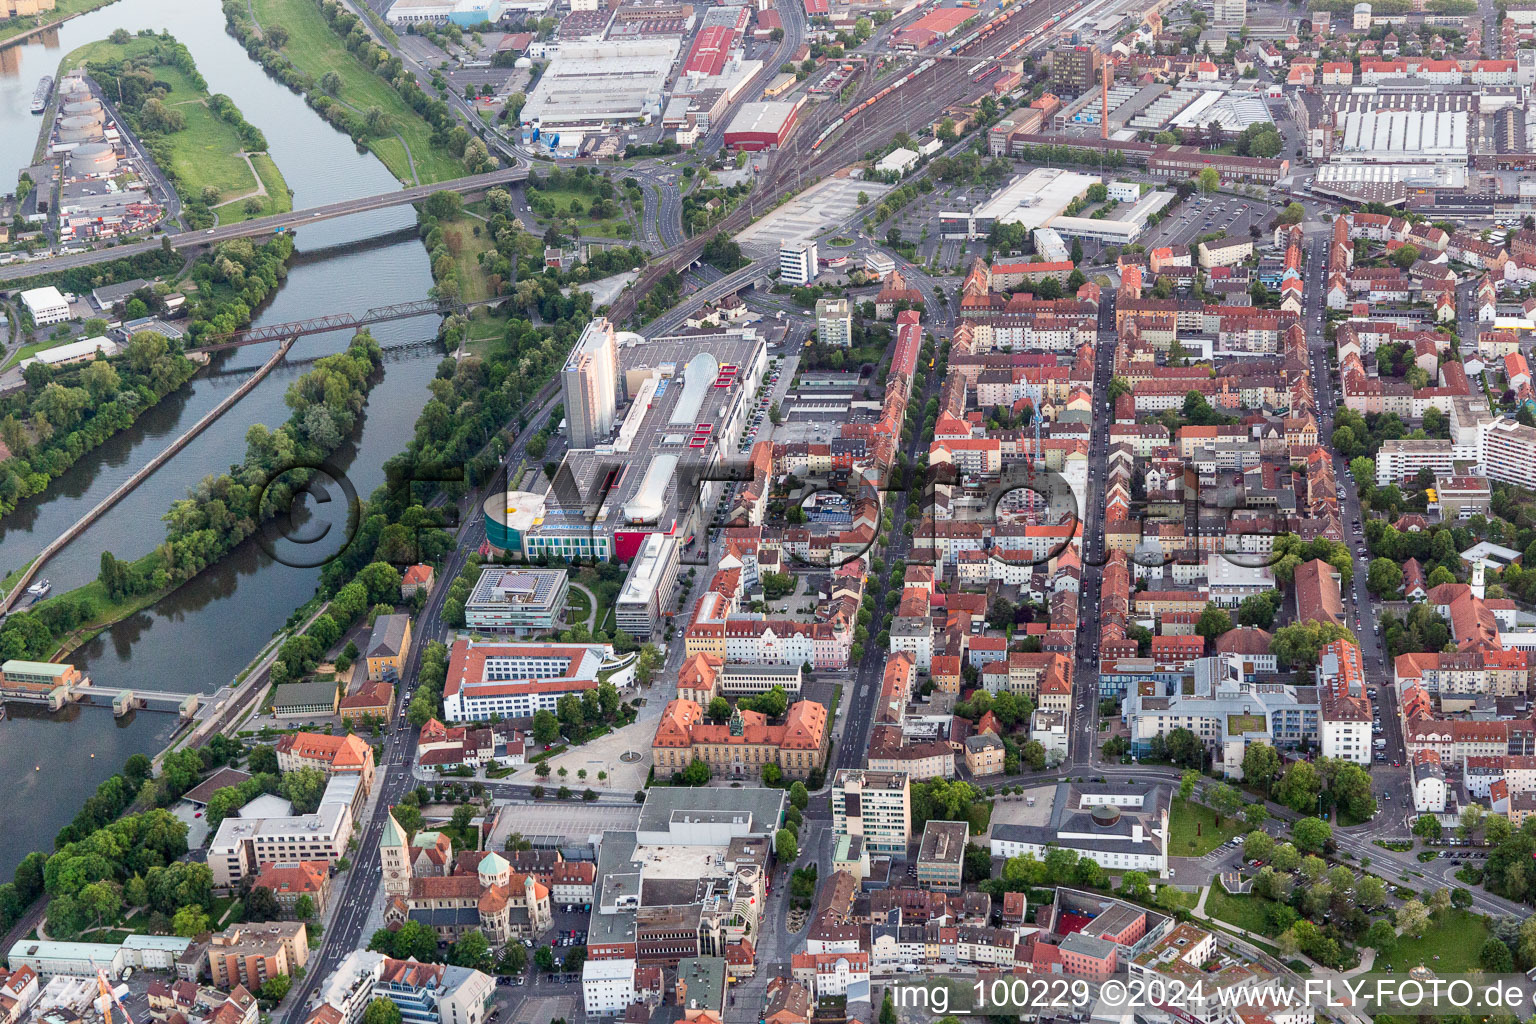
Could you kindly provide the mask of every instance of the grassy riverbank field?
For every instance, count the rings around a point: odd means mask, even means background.
[[[411,107],[391,85],[362,63],[327,23],[316,0],[251,0],[249,8],[262,32],[279,25],[286,31],[280,53],[294,68],[320,83],[333,73],[336,89],[325,91],[357,117],[365,118],[374,107],[387,119],[386,130],[371,134],[366,143],[398,179],[408,184],[431,183],[465,175],[465,166],[449,152],[432,144],[433,128]]]
[[[293,203],[283,176],[266,152],[262,134],[249,125],[228,97],[211,96],[185,49],[168,36],[148,35],[129,36],[119,31],[112,38],[80,46],[60,61],[60,74],[82,68],[93,76],[119,108],[183,198],[195,222],[227,224],[291,210]]]

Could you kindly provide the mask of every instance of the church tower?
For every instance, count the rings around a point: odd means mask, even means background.
[[[1473,564],[1472,571],[1470,589],[1472,596],[1480,600],[1485,598],[1486,594],[1485,579],[1485,561],[1480,558]]]
[[[406,835],[394,818],[392,812],[387,812],[379,847],[383,885],[387,895],[405,895],[410,891],[411,872]]]

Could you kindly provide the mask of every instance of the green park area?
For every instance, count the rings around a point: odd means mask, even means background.
[[[1485,919],[1466,910],[1451,908],[1436,912],[1421,937],[1401,936],[1391,955],[1376,957],[1375,970],[1390,969],[1402,973],[1421,964],[1442,975],[1480,970],[1479,955],[1489,935],[1489,930]]]
[[[1225,816],[1218,826],[1216,813],[1204,805],[1177,798],[1172,803],[1169,828],[1170,834],[1169,855],[1179,857],[1200,857],[1245,831],[1242,817]]]
[[[291,196],[282,174],[266,152],[254,150],[249,137],[229,117],[217,113],[205,86],[188,64],[171,63],[171,54],[180,47],[158,35],[132,36],[119,32],[111,39],[86,44],[69,53],[59,64],[60,74],[77,69],[95,68],[108,97],[120,103],[131,125],[139,132],[146,148],[188,202],[200,202],[222,225],[292,210]],[[152,100],[134,89],[130,71],[136,67],[151,74],[156,93]],[[108,68],[120,73],[104,74]],[[158,101],[152,112],[148,104]],[[243,120],[237,109],[233,117]]]
[[[316,0],[251,0],[250,9],[257,24],[263,27],[281,25],[288,35],[280,51],[295,68],[319,82],[330,72],[335,72],[337,87],[332,93],[335,99],[359,116],[376,107],[387,119],[391,133],[372,136],[366,143],[400,181],[410,184],[431,183],[463,176],[467,170],[450,152],[431,144],[432,128],[389,83],[363,64],[324,20]]]
[[[608,238],[630,238],[633,233],[633,228],[619,205],[612,200],[604,200],[592,194],[565,188],[545,186],[528,187],[529,205],[542,224],[557,218],[566,223],[580,236]],[[598,203],[599,216],[592,216],[593,203]]]
[[[1253,934],[1269,934],[1270,928],[1267,917],[1267,910],[1272,901],[1253,895],[1230,895],[1218,884],[1212,884],[1206,898],[1205,911],[1212,918]]]

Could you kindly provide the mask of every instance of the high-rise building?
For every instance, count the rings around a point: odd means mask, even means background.
[[[1230,27],[1239,28],[1245,24],[1247,12],[1247,0],[1214,0],[1213,6],[1214,24],[1219,27]]]
[[[817,339],[820,344],[848,348],[851,344],[851,302],[846,298],[823,298],[817,300],[816,307],[817,329]]]
[[[1489,478],[1496,481],[1513,483],[1524,488],[1536,487],[1536,428],[1527,427],[1512,419],[1500,418],[1491,422],[1484,428],[1482,436],[1482,460]]]
[[[911,814],[909,776],[904,772],[861,769],[840,769],[833,781],[832,804],[835,837],[860,836],[870,853],[905,855],[910,837]]]
[[[809,285],[818,275],[818,251],[816,242],[813,240],[799,243],[782,243],[779,255],[780,283],[792,286]]]
[[[617,347],[613,325],[604,317],[596,317],[586,326],[562,371],[565,412],[569,429],[570,447],[574,449],[590,449],[607,438],[614,425],[617,400]]]
[[[1080,45],[1073,47],[1065,47],[1054,50],[1052,55],[1051,76],[1052,91],[1061,96],[1078,96],[1093,88],[1102,57],[1096,47]]]

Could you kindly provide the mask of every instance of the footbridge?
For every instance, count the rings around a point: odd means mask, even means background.
[[[267,325],[222,335],[210,335],[206,342],[186,351],[208,353],[338,330],[355,330],[374,324],[431,315],[447,315],[464,311],[467,307],[462,304],[426,299],[373,308],[361,313],[335,313],[300,321]]]

